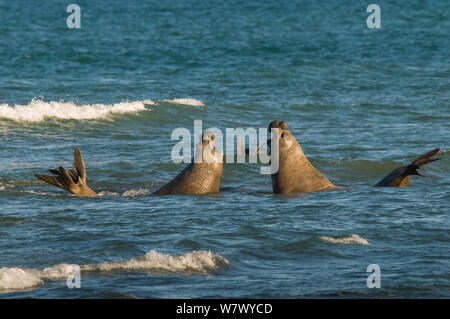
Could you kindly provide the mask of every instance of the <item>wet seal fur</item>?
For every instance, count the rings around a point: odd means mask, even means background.
[[[415,175],[426,177],[417,170],[421,167],[431,162],[442,159],[440,158],[430,158],[440,152],[440,148],[436,148],[420,157],[408,165],[397,168],[390,173],[375,185],[375,187],[405,187],[409,186],[410,176]]]
[[[202,143],[196,144],[196,153],[192,162],[171,181],[153,193],[157,195],[182,194],[198,194],[219,193],[220,181],[223,170],[223,153],[216,150],[214,143],[215,136],[209,132],[205,132],[201,137]]]
[[[215,193],[219,192],[221,175],[223,171],[223,153],[216,150],[214,146],[214,142],[215,136],[209,132],[205,132],[202,136],[202,140],[196,147],[196,155],[191,163],[170,182],[163,186],[152,194],[159,195],[184,194],[200,194]],[[57,170],[49,170],[54,176],[35,174],[37,178],[50,184],[68,191],[77,196],[97,196],[98,194],[88,187],[86,180],[86,169],[79,149],[75,147],[74,154],[74,162],[73,167],[69,172],[62,166]]]
[[[284,121],[272,121],[269,125],[269,131],[277,127],[278,131],[278,136],[273,136],[267,143],[271,144],[273,138],[278,138],[279,152],[279,167],[277,173],[271,174],[273,193],[283,194],[296,193],[313,192],[333,189],[337,187],[323,175],[310,163],[296,139],[288,129],[288,124]]]

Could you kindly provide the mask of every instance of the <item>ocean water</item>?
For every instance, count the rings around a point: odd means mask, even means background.
[[[445,0],[377,1],[381,9],[381,30],[366,27],[368,1],[208,1],[204,0],[164,1],[75,1],[81,8],[81,29],[68,29],[66,23],[68,1],[0,1],[0,207],[0,298],[209,298],[232,297],[309,298],[313,297],[416,298],[450,298],[449,133],[450,125],[450,2]],[[261,163],[225,164],[220,194],[196,196],[151,196],[151,192],[173,178],[185,165],[171,162],[172,131],[181,126],[193,131],[194,120],[203,120],[203,128],[265,128],[271,120],[285,120],[311,162],[333,182],[347,190],[285,196],[272,195],[270,176],[260,174]],[[90,186],[103,196],[95,198],[78,198],[35,179],[34,174],[63,165],[70,169],[75,146],[83,152]],[[420,169],[427,177],[412,177],[409,188],[373,188],[374,184],[392,170],[437,147],[441,147],[440,160]],[[80,265],[81,288],[68,288],[66,278],[71,264]],[[368,265],[380,266],[381,288],[367,288]]]

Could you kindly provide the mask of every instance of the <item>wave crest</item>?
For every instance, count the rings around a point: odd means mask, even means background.
[[[152,250],[143,256],[123,261],[107,262],[99,264],[81,265],[80,268],[81,272],[107,272],[131,270],[141,270],[157,272],[175,272],[193,274],[207,274],[210,272],[221,268],[230,263],[227,259],[210,251],[194,251],[179,255],[162,254]],[[35,269],[26,269],[15,267],[6,267],[0,268],[0,291],[24,290],[43,284],[45,280],[56,280],[67,279],[73,272],[73,265],[63,264],[58,264],[41,270]]]
[[[0,269],[0,290],[22,290],[43,284],[43,280],[41,278],[40,271],[31,269],[24,269],[16,267],[9,268],[5,267]]]
[[[34,99],[27,105],[20,105],[10,106],[7,104],[0,104],[0,120],[5,119],[20,122],[41,122],[48,118],[81,120],[104,119],[109,117],[114,114],[134,113],[147,110],[146,105],[152,105],[155,103],[149,100],[117,103],[108,105],[102,104],[93,104],[77,105],[72,102],[54,101],[48,102],[42,100]]]
[[[161,254],[154,250],[153,250],[142,256],[129,260],[113,262],[107,262],[99,264],[81,266],[81,271],[95,271],[108,272],[120,270],[136,270],[159,271],[175,272],[198,273],[208,273],[209,271],[213,271],[221,267],[221,265],[228,264],[228,260],[221,256],[213,253],[210,251],[195,251],[180,255],[175,255]]]

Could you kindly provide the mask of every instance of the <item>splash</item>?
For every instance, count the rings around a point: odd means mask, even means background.
[[[124,192],[122,196],[127,197],[135,197],[144,196],[152,193],[151,192],[149,189],[144,189],[140,188],[142,189],[132,189]]]

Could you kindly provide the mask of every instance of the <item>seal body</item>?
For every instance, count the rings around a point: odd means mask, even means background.
[[[204,138],[202,144],[196,145],[196,154],[191,163],[184,169],[171,181],[153,193],[156,195],[184,194],[192,194],[196,195],[200,194],[217,193],[219,192],[221,178],[223,170],[223,153],[216,150],[213,143],[214,138]]]
[[[220,181],[222,173],[222,164],[194,163],[190,163],[187,167],[180,172],[174,179],[162,187],[153,194],[157,195],[186,194],[196,194],[219,193]]]
[[[278,156],[279,164],[278,171],[271,175],[273,192],[282,194],[289,193],[294,193],[313,192],[332,189],[336,187],[312,165],[306,157],[300,145],[289,130],[286,122],[272,121],[269,126],[269,130],[274,133],[270,142],[271,144],[275,138],[278,140]],[[275,128],[276,130],[271,130]]]

